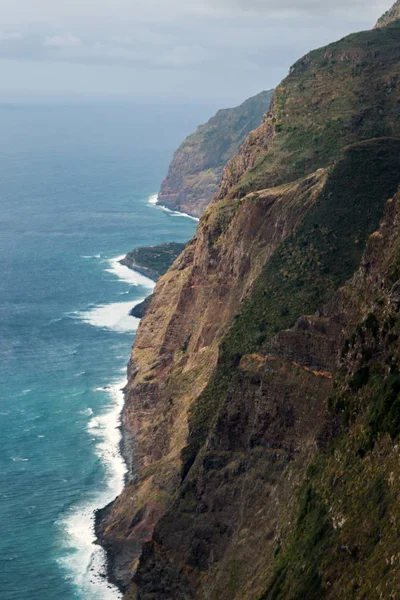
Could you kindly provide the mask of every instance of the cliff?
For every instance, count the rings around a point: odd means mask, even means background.
[[[399,495],[399,319],[400,136],[399,111],[400,22],[396,21],[349,37],[300,59],[276,91],[271,109],[228,164],[217,197],[202,216],[195,236],[157,285],[150,307],[141,322],[132,352],[123,421],[130,479],[120,497],[103,511],[96,530],[111,559],[114,575],[130,599],[184,600],[197,599],[241,600],[347,598],[397,598],[400,578]]]
[[[258,127],[262,120],[264,114],[269,107],[273,91],[265,91],[247,100],[239,106],[234,108],[221,110],[205,124],[201,126],[183,142],[175,153],[166,178],[162,184],[158,199],[159,203],[171,209],[180,211],[197,217],[201,215],[209,204],[217,191],[220,183],[224,166],[236,153],[250,131]]]

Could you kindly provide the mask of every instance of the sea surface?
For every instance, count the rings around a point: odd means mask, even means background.
[[[70,104],[23,103],[0,105],[0,435],[0,599],[5,600],[67,600],[71,599],[112,600],[121,596],[104,578],[104,551],[93,543],[93,511],[112,500],[122,488],[125,467],[119,453],[119,416],[122,406],[126,367],[138,320],[128,315],[130,309],[149,294],[154,283],[118,264],[118,258],[135,247],[170,241],[187,241],[194,233],[196,221],[154,206],[154,198],[175,148],[186,135],[213,113],[211,108],[203,106],[139,106],[122,103],[114,106],[104,103]]]

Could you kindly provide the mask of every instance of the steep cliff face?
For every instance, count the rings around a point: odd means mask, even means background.
[[[400,46],[399,41],[400,21],[395,21],[384,27],[351,35],[335,43],[309,53],[293,65],[288,76],[276,89],[271,108],[260,127],[250,134],[238,153],[225,167],[219,196],[240,196],[251,191],[265,188],[295,179],[331,163],[345,145],[374,137],[400,135],[399,106],[398,107]]]
[[[287,527],[274,562],[274,572],[259,600],[283,598],[398,598],[400,575],[399,507],[400,469],[398,440],[400,431],[399,395],[400,391],[399,366],[399,312],[400,192],[387,203],[384,218],[379,229],[371,236],[359,270],[323,310],[309,329],[309,337],[314,340],[322,336],[335,353],[333,386],[326,403],[330,416],[337,428],[336,435],[317,452],[308,469],[298,496],[295,518]]]
[[[211,201],[219,186],[224,166],[237,152],[241,144],[252,130],[259,126],[270,104],[273,91],[265,91],[247,100],[239,106],[234,108],[221,110],[205,124],[201,126],[183,142],[176,152],[169,168],[168,174],[161,187],[158,201],[169,208],[197,216],[202,214]]]
[[[329,174],[317,198],[293,234],[281,244],[265,265],[221,345],[219,360],[210,382],[190,412],[188,443],[182,454],[182,480],[172,507],[157,525],[151,542],[146,545],[134,580],[139,599],[195,598],[256,599],[262,595],[273,577],[274,557],[289,538],[298,513],[298,487],[304,483],[307,467],[317,452],[327,445],[339,426],[339,419],[328,412],[328,400],[332,392],[332,382],[338,370],[337,356],[346,335],[358,318],[350,313],[336,316],[328,310],[321,316],[303,316],[292,330],[286,330],[303,312],[321,307],[359,263],[365,238],[378,224],[385,200],[394,192],[399,181],[400,141],[378,140],[349,149]],[[351,224],[344,210],[351,199],[355,217]],[[330,230],[321,236],[325,224],[321,219],[330,212]],[[305,582],[307,594],[293,597],[319,597]],[[309,240],[310,255],[301,254],[305,239]],[[394,162],[379,180],[382,165],[389,165],[395,155]],[[360,222],[361,210],[369,214],[368,221]],[[367,192],[378,180],[380,185]]]
[[[234,205],[221,201],[203,216],[196,235],[165,276],[159,280],[150,306],[138,329],[129,367],[129,377],[123,421],[125,440],[125,453],[130,467],[131,481],[114,504],[107,509],[98,532],[102,542],[116,559],[115,576],[125,585],[130,581],[133,563],[140,552],[142,542],[150,540],[155,523],[171,505],[180,480],[182,463],[181,453],[187,442],[189,413],[193,404],[206,386],[217,363],[220,341],[235,317],[241,302],[280,242],[292,233],[309,207],[315,202],[325,181],[326,173],[322,170],[300,181],[244,198]]]
[[[397,442],[400,431],[398,406],[400,361],[398,348],[400,195],[396,193],[400,180],[399,104],[400,26],[398,22],[353,36],[302,58],[277,90],[271,111],[225,169],[219,195],[202,217],[196,235],[156,287],[155,294],[138,332],[131,358],[124,415],[125,447],[131,478],[122,495],[102,513],[97,532],[113,561],[114,575],[125,588],[126,598],[168,600],[198,599],[241,600],[345,598],[397,598],[399,576],[398,496],[400,472]]]

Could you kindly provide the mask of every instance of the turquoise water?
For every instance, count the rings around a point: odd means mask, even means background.
[[[131,307],[150,292],[151,282],[120,266],[115,258],[138,246],[191,238],[196,222],[152,206],[147,199],[156,192],[175,148],[182,138],[212,112],[206,107],[134,107],[121,104],[117,106],[0,106],[0,251],[2,271],[0,282],[0,449],[0,596],[2,600],[99,599],[120,597],[101,575],[104,560],[102,550],[92,545],[92,510],[113,499],[122,485],[124,466],[118,454],[119,432],[117,428],[127,361],[138,321],[127,315]]]

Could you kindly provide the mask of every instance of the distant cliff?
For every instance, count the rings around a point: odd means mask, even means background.
[[[123,424],[130,478],[122,494],[102,512],[96,531],[111,560],[113,574],[129,600],[274,600],[399,599],[400,563],[400,191],[400,24],[396,4],[377,28],[349,36],[301,58],[276,90],[270,110],[225,167],[219,192],[200,220],[196,234],[157,285],[154,296],[138,330],[129,365]]]
[[[264,113],[268,110],[273,92],[265,91],[249,99],[239,106],[234,108],[221,110],[205,124],[201,126],[183,142],[176,152],[165,180],[163,181],[159,195],[159,203],[171,209],[180,211],[195,216],[200,216],[208,205],[219,186],[224,166],[235,154],[250,131],[258,127],[262,120]]]

